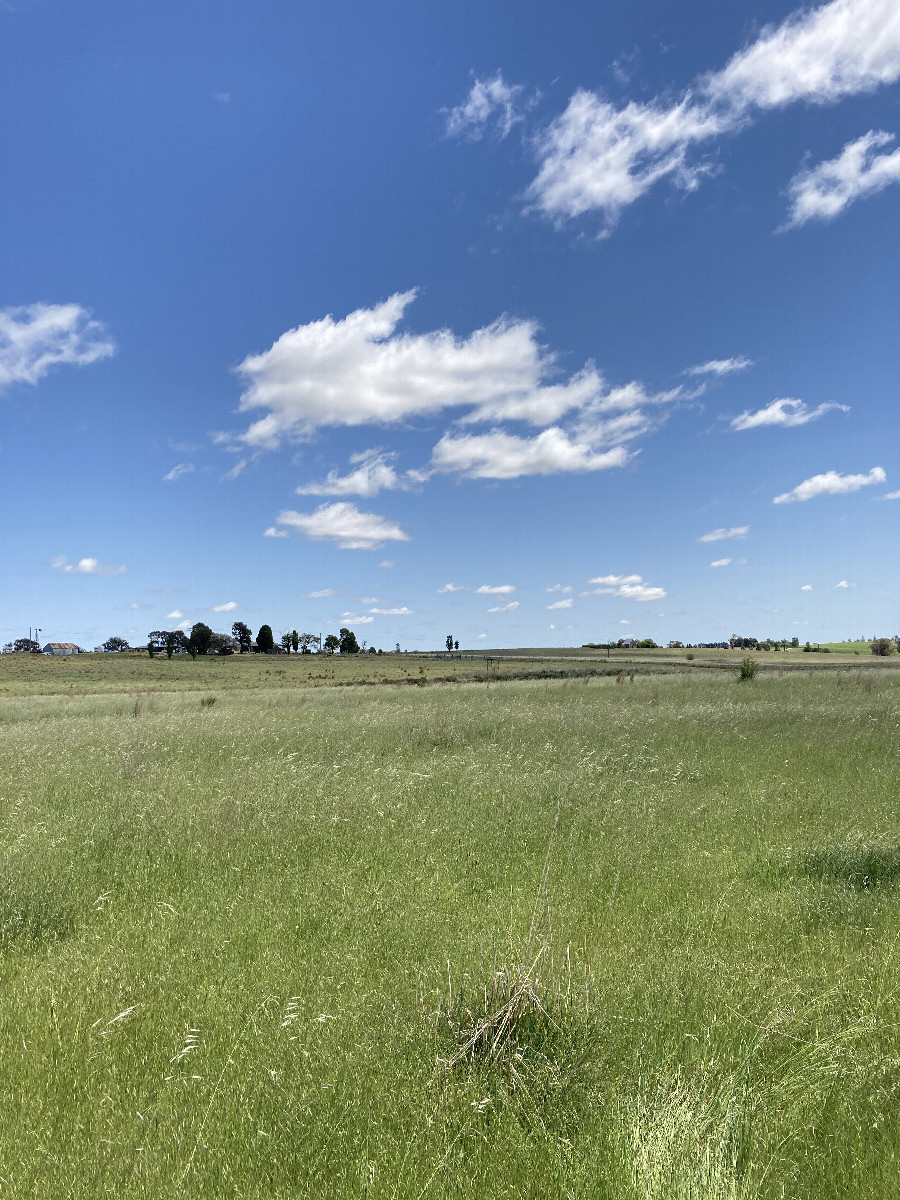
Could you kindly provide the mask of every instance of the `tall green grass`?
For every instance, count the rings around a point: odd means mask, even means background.
[[[741,686],[730,676],[543,681],[421,688],[220,690],[212,706],[193,693],[19,697],[0,706],[0,1194],[45,1197],[607,1197],[642,1198],[884,1197],[900,1193],[900,1010],[897,967],[900,865],[896,794],[900,692],[890,677],[761,676]]]

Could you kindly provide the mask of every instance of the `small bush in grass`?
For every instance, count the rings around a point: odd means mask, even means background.
[[[740,666],[740,680],[751,680],[755,678],[758,670],[758,664],[754,659],[748,656],[743,659]]]

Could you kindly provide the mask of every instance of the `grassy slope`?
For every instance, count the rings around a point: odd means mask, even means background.
[[[850,682],[828,675],[759,678],[751,684],[704,676],[394,689],[262,689],[224,693],[205,709],[196,694],[26,697],[0,702],[0,1045],[0,1191],[38,1197],[551,1196],[659,1198],[883,1197],[900,1193],[900,1018],[895,961],[900,879],[896,779],[900,691],[889,673]],[[503,1050],[445,1070],[499,968],[535,961],[534,986],[548,1014],[526,1015]]]

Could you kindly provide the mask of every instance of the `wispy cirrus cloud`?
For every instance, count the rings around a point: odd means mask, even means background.
[[[493,130],[500,139],[505,138],[524,115],[537,101],[539,97],[533,94],[529,96],[523,86],[507,84],[500,70],[494,75],[485,79],[475,78],[469,93],[462,104],[443,111],[446,117],[446,135],[476,141],[481,139],[488,130]]]
[[[745,539],[749,532],[750,526],[746,526],[725,528],[725,527],[718,528],[701,535],[697,540],[702,543],[709,543],[724,540]]]
[[[450,582],[437,589],[437,594],[442,594],[453,593],[464,590],[468,590],[464,585],[460,585]]]
[[[324,588],[304,594],[304,598],[330,598],[337,594],[335,589],[329,588]]]
[[[788,189],[790,208],[786,221],[780,228],[781,232],[801,226],[811,220],[831,221],[858,200],[874,195],[893,183],[900,183],[900,148],[889,153],[877,154],[877,150],[895,141],[895,135],[881,130],[871,130],[865,135],[845,145],[839,155],[798,172],[790,182]]]
[[[174,482],[186,475],[195,472],[195,464],[188,462],[177,463],[167,474],[162,477],[164,482]]]
[[[235,601],[230,601],[222,604],[213,606],[213,612],[220,613],[225,613],[233,611],[237,609],[238,605]]]
[[[684,373],[690,376],[705,376],[709,375],[720,377],[745,370],[753,365],[752,360],[743,355],[724,359],[715,359],[687,368]]]
[[[393,464],[397,458],[396,454],[378,449],[372,449],[350,456],[350,464],[356,464],[355,469],[342,476],[335,470],[330,471],[324,481],[300,485],[294,490],[301,495],[338,496],[356,495],[368,498],[373,497],[383,490],[407,490],[425,481],[428,473],[414,470],[399,474]]]
[[[512,601],[504,605],[491,607],[486,611],[493,613],[515,612],[520,605],[520,601]]]
[[[824,403],[812,408],[802,400],[791,398],[781,398],[773,401],[763,408],[752,412],[748,410],[733,419],[730,423],[731,430],[743,431],[766,426],[794,427],[801,426],[818,419],[830,411],[850,412],[849,407],[838,403]]]
[[[565,598],[545,606],[546,610],[550,611],[555,610],[571,609],[573,606],[573,602],[572,598]]]
[[[475,590],[475,594],[486,594],[490,595],[499,594],[509,594],[516,591],[515,585],[503,584],[505,585],[481,585]]]
[[[341,549],[375,550],[387,541],[409,541],[409,537],[399,525],[373,513],[362,512],[349,502],[337,502],[332,504],[319,506],[313,513],[304,514],[291,510],[282,511],[277,518],[277,524],[298,531],[313,540],[332,540]]]
[[[723,136],[735,134],[764,112],[796,103],[827,104],[895,82],[900,76],[900,27],[895,0],[834,0],[814,8],[798,9],[779,24],[765,27],[753,43],[736,53],[723,68],[700,77],[674,102],[663,98],[617,107],[595,93],[581,88],[573,94],[564,112],[544,130],[538,141],[540,168],[527,193],[534,208],[558,224],[592,211],[600,216],[602,232],[609,234],[623,210],[664,180],[686,193],[694,190],[717,168],[701,154]]]
[[[886,482],[886,474],[882,467],[874,467],[868,473],[842,475],[835,471],[830,471],[816,475],[803,481],[790,491],[780,494],[773,499],[773,503],[778,504],[797,502],[804,502],[822,495],[837,495],[853,493],[864,487]]]
[[[128,567],[124,565],[115,566],[102,564],[96,557],[83,557],[75,563],[69,562],[66,556],[58,556],[52,560],[51,566],[55,569],[71,574],[104,576],[111,577],[123,574],[128,571]]]
[[[78,304],[36,304],[0,309],[0,389],[15,383],[37,384],[53,367],[64,365],[87,366],[115,354],[115,345],[102,324],[92,319],[88,311]]]

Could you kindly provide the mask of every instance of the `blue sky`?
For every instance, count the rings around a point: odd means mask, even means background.
[[[140,645],[149,630],[203,621],[327,633],[347,624],[375,646],[435,647],[451,632],[466,646],[578,644],[623,636],[712,641],[735,634],[827,640],[900,631],[897,537],[900,509],[896,406],[900,343],[900,11],[895,0],[838,0],[801,10],[784,3],[511,4],[264,4],[16,0],[0,4],[0,513],[3,554],[0,641],[41,626],[43,638],[92,646],[115,632]]]

